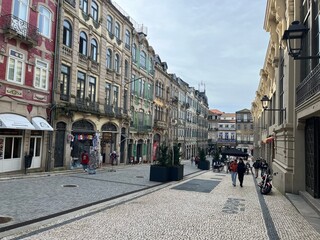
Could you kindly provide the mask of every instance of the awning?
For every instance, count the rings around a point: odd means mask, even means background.
[[[35,130],[35,128],[30,122],[28,119],[22,116],[15,114],[0,114],[0,128],[15,129],[26,129]]]
[[[32,123],[36,130],[51,131],[53,131],[53,129],[47,121],[41,117],[33,117],[32,119]]]
[[[269,137],[265,139],[261,142],[264,143],[270,143],[274,141],[274,137]]]

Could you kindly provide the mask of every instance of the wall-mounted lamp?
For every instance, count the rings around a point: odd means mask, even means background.
[[[286,108],[274,109],[269,109],[268,107],[268,103],[272,101],[270,100],[265,94],[261,100],[263,109],[265,110],[263,111],[280,111],[282,112],[283,110],[284,114],[284,119],[286,119]]]
[[[300,56],[302,51],[303,45],[303,39],[309,30],[306,26],[302,24],[298,21],[293,21],[289,27],[288,30],[285,30],[283,35],[282,40],[286,40],[289,54],[291,56],[296,60],[307,59],[315,59],[320,58],[320,56]]]

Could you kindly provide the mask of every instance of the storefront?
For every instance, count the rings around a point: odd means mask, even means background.
[[[41,168],[46,157],[42,157],[43,149],[43,145],[44,131],[51,131],[53,130],[46,120],[40,117],[32,117],[32,123],[26,118],[22,116],[15,114],[0,114],[0,172],[7,172],[23,170],[25,166],[24,159],[26,155],[32,155],[32,163],[30,168]]]

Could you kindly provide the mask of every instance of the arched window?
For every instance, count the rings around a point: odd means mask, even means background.
[[[79,49],[79,53],[84,54],[82,55],[87,55],[87,35],[83,32],[80,33]]]
[[[109,14],[107,17],[107,31],[110,33],[114,32],[112,30],[113,20],[111,16]]]
[[[51,21],[52,15],[50,11],[46,8],[44,6],[40,6],[39,9],[39,19],[38,24],[39,32],[44,36],[48,38],[50,38],[51,32]]]
[[[111,69],[112,65],[112,53],[111,49],[108,49],[107,52],[107,57],[106,61],[107,69]]]
[[[115,66],[115,70],[118,74],[120,71],[120,58],[118,54],[115,54],[115,63],[114,68]]]
[[[94,39],[92,39],[91,42],[91,58],[92,60],[97,62],[98,48],[97,41]]]
[[[72,47],[72,28],[70,23],[68,22],[70,21],[64,20],[63,27],[63,45],[64,45],[70,48]]]
[[[132,47],[132,58],[133,62],[136,62],[137,61],[136,56],[136,44],[134,43]]]
[[[146,69],[146,53],[143,51],[141,51],[140,54],[140,66],[145,69]]]
[[[117,39],[120,39],[120,24],[117,22],[115,22],[115,35]]]
[[[129,30],[126,30],[125,33],[125,47],[128,49],[130,49],[130,34]]]
[[[99,15],[98,13],[99,9],[97,3],[94,1],[92,1],[91,6],[91,13],[92,19],[96,22],[98,22],[98,16],[99,18],[98,14]]]

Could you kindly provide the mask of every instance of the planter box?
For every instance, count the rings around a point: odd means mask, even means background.
[[[172,181],[178,181],[183,179],[184,173],[184,165],[176,165],[178,166],[173,166],[169,167],[169,180]]]
[[[149,179],[150,181],[161,182],[165,182],[169,181],[169,168],[165,166],[155,165],[151,165],[150,168],[150,174]]]
[[[202,170],[209,170],[210,168],[210,161],[206,160],[207,161],[200,161],[198,165],[198,168]]]

